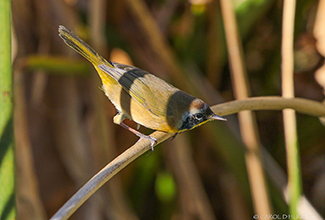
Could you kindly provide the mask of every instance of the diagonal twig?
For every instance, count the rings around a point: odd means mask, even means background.
[[[146,140],[140,140],[112,161],[100,171],[70,198],[58,211],[50,220],[60,220],[67,219],[93,194],[104,184],[126,166],[147,151],[151,149],[150,141]],[[260,97],[258,98],[253,98],[221,104],[212,107],[213,111],[214,111],[222,116],[230,114],[228,112],[235,113],[242,110],[259,110],[257,109],[266,110],[264,109],[273,110],[281,110],[285,108],[293,108],[298,111],[311,115],[318,116],[325,116],[325,106],[318,102],[299,98],[291,99],[286,99],[279,97]],[[158,140],[158,144],[168,139],[174,135],[173,133],[167,133],[156,131],[150,135]],[[280,103],[277,105],[274,103]]]

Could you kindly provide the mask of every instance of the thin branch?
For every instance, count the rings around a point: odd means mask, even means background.
[[[283,121],[284,125],[285,141],[287,156],[288,178],[288,198],[287,198],[289,205],[290,215],[298,215],[298,204],[302,193],[300,165],[299,149],[296,125],[296,118],[295,111],[290,109],[284,109],[283,112]],[[283,8],[282,47],[282,96],[285,98],[294,98],[294,50],[293,46],[294,40],[294,28],[295,18],[296,0],[285,0]]]
[[[283,12],[282,43],[281,53],[282,57],[282,92],[283,97],[288,98],[294,98],[294,83],[293,79],[294,69],[294,56],[293,52],[294,30],[294,21],[296,0],[284,0]]]
[[[51,219],[52,220],[67,219],[93,194],[105,183],[126,166],[151,148],[151,144],[149,140],[142,139],[129,148],[111,162],[100,171],[91,179],[73,196],[69,199]],[[158,144],[173,136],[173,133],[166,133],[156,131],[151,136],[157,139],[157,144]]]
[[[272,213],[271,210],[271,206],[266,181],[264,174],[262,162],[262,156],[260,148],[261,145],[255,116],[253,112],[249,111],[241,111],[238,115],[241,137],[247,149],[245,152],[245,159],[249,181],[255,213],[261,216],[267,216]],[[240,37],[238,32],[235,14],[231,1],[227,0],[220,0],[225,31],[227,47],[230,61],[231,75],[233,83],[234,94],[237,100],[248,98],[250,95],[250,91],[246,69],[244,62],[243,50]]]
[[[299,98],[284,98],[277,96],[267,96],[265,97],[254,97],[246,99],[241,100],[237,100],[224,103],[212,107],[215,113],[222,115],[220,116],[232,114],[245,110],[281,110],[287,108],[293,109],[300,113],[318,117],[325,117],[325,105],[320,102],[315,101],[307,99]]]
[[[101,170],[70,198],[51,219],[52,220],[68,219],[82,204],[104,184],[116,174],[130,163],[147,151],[151,149],[150,141],[146,140],[140,140],[120,155]],[[260,97],[256,98],[252,98],[244,100],[230,102],[214,106],[211,108],[222,116],[238,112],[244,110],[281,110],[285,108],[293,108],[297,111],[316,116],[325,116],[325,106],[318,102],[299,98],[291,99],[286,99],[279,97]],[[167,133],[156,131],[151,134],[152,137],[156,138],[158,142],[157,144],[161,143],[173,136],[173,133]]]

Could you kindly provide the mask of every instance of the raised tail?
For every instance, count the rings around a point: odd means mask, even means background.
[[[98,56],[97,52],[75,34],[64,26],[60,25],[58,31],[59,31],[59,35],[64,41],[67,45],[79,53],[93,64],[95,67],[99,65],[104,63],[107,64],[103,58],[99,55]]]
[[[99,70],[99,65],[102,64],[106,65],[112,68],[114,68],[114,66],[99,55],[98,56],[97,52],[75,34],[64,26],[60,25],[58,31],[59,31],[59,35],[67,45],[79,53],[84,57],[91,62],[97,71],[104,85],[105,84],[109,85],[112,83],[118,83],[116,80],[106,73],[100,69]]]

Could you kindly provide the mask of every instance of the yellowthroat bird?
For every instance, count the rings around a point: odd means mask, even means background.
[[[92,63],[99,75],[103,84],[102,88],[108,98],[114,105],[118,112],[113,121],[132,132],[139,137],[150,140],[152,149],[157,140],[155,138],[145,135],[123,123],[124,119],[130,119],[141,125],[151,129],[167,132],[178,133],[192,129],[205,123],[212,120],[222,120],[226,121],[226,119],[213,113],[209,106],[203,101],[188,94],[169,84],[163,80],[151,74],[136,67],[105,60],[104,58],[99,55],[87,44],[71,31],[63,26],[59,26],[59,35],[67,45],[79,53]]]

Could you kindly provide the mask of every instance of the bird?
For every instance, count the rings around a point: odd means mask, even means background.
[[[136,67],[106,60],[101,56],[92,48],[66,27],[60,25],[58,31],[60,36],[66,44],[92,63],[98,74],[101,79],[102,85],[102,89],[107,97],[113,104],[117,110],[117,114],[113,117],[113,122],[121,126],[135,134],[141,139],[146,139],[150,141],[152,150],[157,141],[154,137],[143,134],[137,130],[130,127],[123,122],[126,119],[132,120],[138,124],[151,129],[166,132],[178,134],[178,133],[193,129],[209,121],[216,120],[226,121],[226,119],[214,113],[208,105],[202,100],[190,95],[148,72]]]

